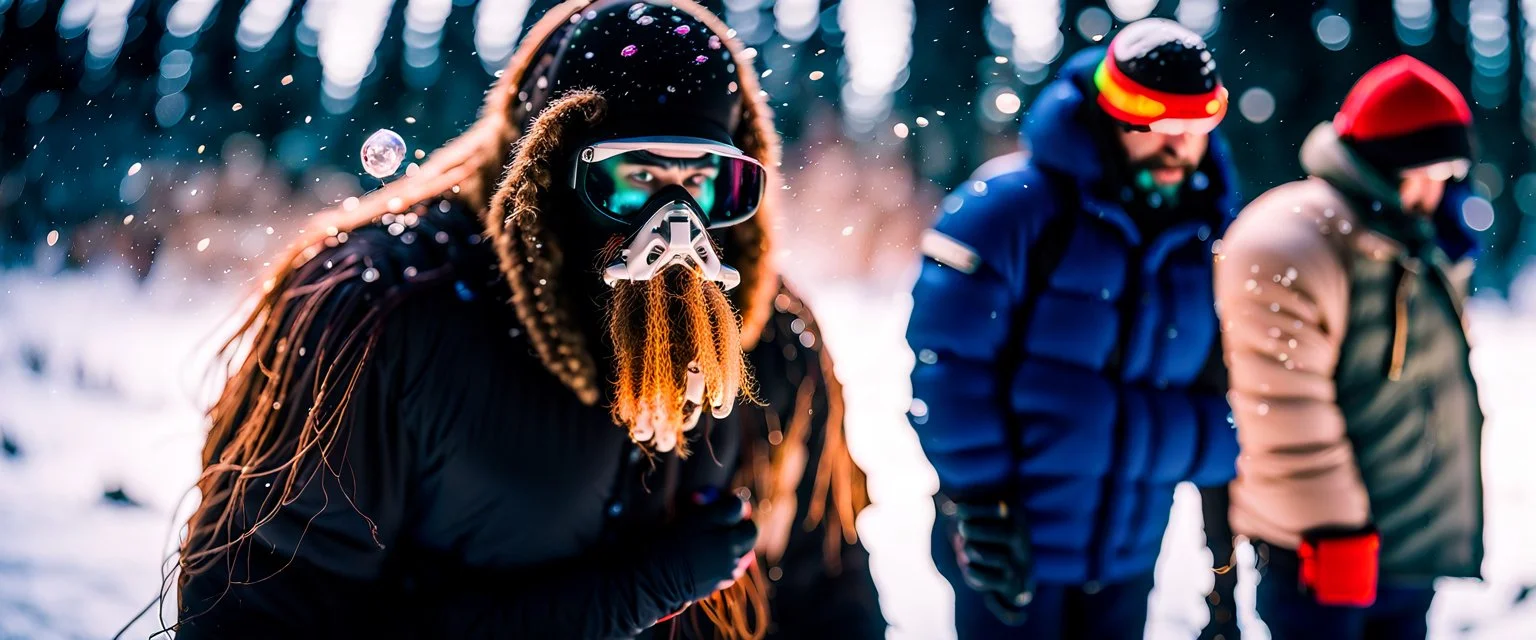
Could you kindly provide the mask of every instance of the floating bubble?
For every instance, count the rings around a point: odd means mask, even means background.
[[[681,36],[687,35],[692,30],[688,25],[679,25],[674,31],[675,34]]]
[[[717,50],[721,48],[722,44],[720,38],[717,36],[711,35],[708,40],[708,44],[709,48],[713,50]]]
[[[400,135],[388,129],[380,129],[368,137],[361,149],[362,164],[368,174],[381,179],[391,176],[398,170],[406,154],[406,146]]]
[[[642,17],[647,9],[647,5],[642,2],[638,2],[630,6],[628,13],[628,17],[633,20]]]
[[[636,21],[639,25],[644,26],[649,26],[654,22],[654,18],[650,16],[640,16]]]
[[[626,57],[631,57],[636,53],[638,49],[636,45],[631,44],[625,46],[621,51],[621,56]]]
[[[708,61],[708,57],[704,55],[697,55],[693,62],[696,64],[703,64]]]

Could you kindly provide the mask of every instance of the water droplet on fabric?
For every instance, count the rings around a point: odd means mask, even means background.
[[[366,172],[373,177],[382,179],[392,175],[398,170],[406,155],[406,147],[402,138],[396,133],[387,129],[381,129],[368,136],[361,149],[362,163]]]
[[[377,280],[379,276],[379,272],[376,268],[370,267],[364,270],[361,275],[363,281],[372,283]]]

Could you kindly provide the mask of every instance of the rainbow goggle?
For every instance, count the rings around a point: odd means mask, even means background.
[[[1093,81],[1098,93],[1097,102],[1105,112],[1131,130],[1146,131],[1175,135],[1188,133],[1201,135],[1210,133],[1221,122],[1228,108],[1228,91],[1219,83],[1212,91],[1193,95],[1168,93],[1150,89],[1125,76],[1114,63],[1113,47],[1094,71]]]
[[[598,142],[583,148],[577,156],[570,183],[589,210],[614,227],[630,228],[643,223],[654,212],[646,208],[653,196],[669,185],[685,188],[698,208],[697,214],[708,228],[726,227],[743,221],[755,214],[763,198],[767,177],[763,165],[735,147],[701,138],[665,137],[639,137]]]

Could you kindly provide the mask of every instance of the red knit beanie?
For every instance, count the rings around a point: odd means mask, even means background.
[[[1362,158],[1386,174],[1394,175],[1403,170],[1449,160],[1471,158],[1471,114],[1465,99],[1450,80],[1421,61],[1406,55],[1401,55],[1371,69],[1359,79],[1346,97],[1334,121],[1335,130]]]

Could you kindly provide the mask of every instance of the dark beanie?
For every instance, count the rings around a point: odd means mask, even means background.
[[[1346,97],[1333,123],[1337,134],[1364,160],[1387,175],[1395,175],[1404,170],[1450,160],[1471,158],[1471,113],[1466,101],[1450,80],[1424,63],[1406,55],[1401,55],[1373,68],[1361,77]]]
[[[1129,24],[1111,40],[1105,58],[1096,69],[1093,77],[1097,104],[1114,119],[1133,125],[1146,125],[1165,118],[1195,120],[1222,117],[1227,109],[1227,92],[1221,83],[1215,62],[1203,39],[1197,34],[1176,22],[1159,18],[1148,18]]]
[[[573,23],[552,34],[519,94],[522,115],[530,120],[549,102],[574,89],[594,89],[607,100],[607,114],[597,134],[604,138],[647,136],[683,136],[704,138],[729,144],[740,115],[740,99],[735,61],[722,39],[729,36],[712,32],[704,23],[675,6],[635,0],[612,0],[598,3],[573,17]]]

